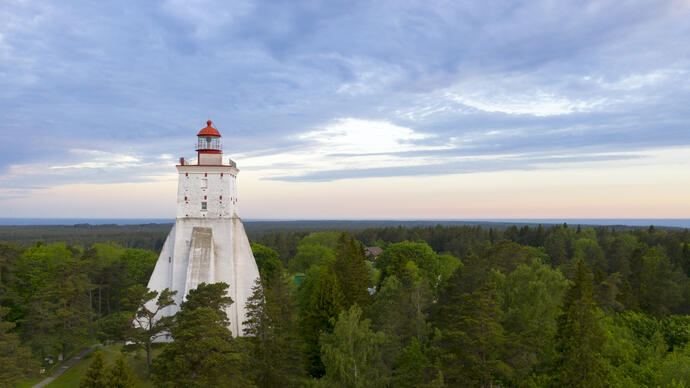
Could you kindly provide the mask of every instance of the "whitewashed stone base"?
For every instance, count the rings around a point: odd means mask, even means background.
[[[251,289],[260,275],[241,219],[235,214],[231,217],[218,219],[208,218],[177,218],[175,223],[166,240],[147,287],[160,292],[166,288],[177,291],[175,298],[176,305],[167,307],[160,316],[172,316],[179,310],[179,306],[188,292],[202,282],[210,283],[223,282],[229,284],[228,294],[235,302],[226,309],[230,322],[230,329],[235,337],[243,335],[243,322],[246,318],[245,304],[251,293]],[[155,301],[150,301],[148,308],[155,309]]]

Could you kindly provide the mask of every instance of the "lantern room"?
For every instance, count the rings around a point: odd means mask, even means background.
[[[198,138],[196,149],[198,156],[198,165],[222,165],[222,145],[220,141],[221,136],[217,129],[213,125],[212,120],[207,120],[207,126],[200,131],[197,136]]]

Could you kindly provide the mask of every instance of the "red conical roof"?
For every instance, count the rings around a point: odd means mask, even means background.
[[[212,136],[221,137],[221,136],[217,129],[211,126],[213,121],[209,120],[207,122],[207,127],[203,128],[198,134],[197,136]]]

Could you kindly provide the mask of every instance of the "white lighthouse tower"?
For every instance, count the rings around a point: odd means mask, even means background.
[[[161,292],[165,287],[178,292],[175,297],[176,305],[168,307],[163,312],[164,316],[172,315],[179,311],[179,305],[190,290],[202,283],[224,282],[230,285],[228,292],[234,303],[226,309],[230,322],[230,329],[235,336],[242,335],[246,301],[251,294],[251,288],[260,275],[242,222],[237,213],[237,185],[236,178],[239,171],[231,159],[224,165],[220,134],[209,119],[206,127],[199,132],[196,148],[198,158],[196,164],[188,164],[183,157],[177,167],[179,177],[178,184],[176,221],[165,242],[148,285],[150,289]]]

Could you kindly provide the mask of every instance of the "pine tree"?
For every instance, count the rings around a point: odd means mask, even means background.
[[[228,285],[224,283],[207,284],[202,282],[196,289],[190,291],[185,302],[181,303],[181,310],[175,315],[175,322],[170,331],[173,339],[153,363],[153,380],[157,385],[173,387],[208,387],[212,386],[239,387],[252,386],[246,375],[245,360],[228,326],[230,322],[224,309],[232,303],[232,299],[226,295]]]
[[[414,339],[425,346],[428,341],[430,327],[426,320],[427,316],[426,310],[432,301],[431,291],[426,279],[420,276],[414,263],[410,260],[403,273],[402,281],[398,280],[397,276],[391,275],[385,279],[380,289],[375,296],[375,301],[369,310],[373,321],[373,327],[385,333],[385,342],[383,348],[383,359],[389,369],[393,369],[394,364],[401,354],[404,348]]]
[[[422,344],[414,337],[410,342],[408,346],[403,349],[401,355],[396,361],[392,377],[391,385],[395,387],[407,388],[444,386],[441,382],[444,381],[439,367],[432,362],[429,349],[424,348]]]
[[[488,387],[493,385],[509,368],[501,359],[506,340],[504,330],[501,324],[502,315],[497,287],[490,277],[490,268],[485,260],[475,256],[470,256],[466,265],[456,271],[440,294],[438,301],[432,308],[430,319],[433,325],[441,331],[440,347],[446,381],[451,385]]]
[[[137,381],[132,370],[125,360],[124,355],[121,354],[116,360],[113,366],[109,368],[106,374],[106,386],[109,388],[131,388],[137,386]]]
[[[313,268],[301,288],[301,301],[302,319],[300,323],[305,343],[305,359],[307,372],[315,377],[321,377],[325,372],[324,367],[321,361],[319,339],[322,332],[331,332],[333,327],[332,319],[336,317],[343,309],[345,302],[344,296],[332,264],[325,266]]]
[[[606,362],[602,354],[605,344],[605,336],[600,323],[600,313],[594,300],[592,280],[583,260],[578,260],[577,269],[573,283],[567,291],[562,309],[563,313],[558,319],[557,346],[560,356],[557,362],[557,379],[561,386],[576,387],[606,387],[608,376]]]
[[[364,253],[360,244],[356,239],[343,232],[339,238],[336,248],[336,259],[334,263],[335,270],[344,296],[345,304],[345,309],[354,304],[362,306],[366,306],[370,304],[372,299],[368,289],[371,285],[371,281],[364,258]]]
[[[301,338],[298,332],[297,312],[295,302],[291,295],[290,282],[276,273],[270,281],[273,287],[265,288],[259,280],[252,289],[254,294],[247,300],[246,308],[247,312],[244,334],[249,337],[252,344],[251,361],[252,369],[251,373],[255,376],[254,380],[259,387],[287,387],[300,386],[303,382],[303,361],[301,355]]]
[[[150,376],[151,370],[151,348],[153,343],[160,337],[166,333],[168,333],[173,322],[173,317],[166,316],[162,317],[158,315],[163,309],[175,304],[173,298],[177,291],[171,291],[167,288],[159,293],[141,285],[135,285],[128,290],[128,295],[126,304],[131,308],[136,311],[134,318],[136,325],[130,325],[125,332],[125,338],[132,343],[125,346],[123,350],[128,351],[139,349],[145,350],[147,355],[147,371]],[[157,297],[154,308],[149,308],[150,302]]]
[[[80,382],[80,388],[102,388],[107,386],[106,378],[106,374],[104,368],[104,362],[103,355],[101,351],[96,351],[90,364],[84,376]]]

